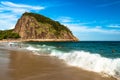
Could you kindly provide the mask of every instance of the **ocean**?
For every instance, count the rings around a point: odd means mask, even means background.
[[[36,55],[45,55],[54,56],[62,60],[67,64],[71,66],[74,66],[82,69],[99,73],[103,75],[110,76],[112,76],[118,79],[119,80],[120,78],[120,41],[81,41],[79,42],[32,42],[14,43],[10,43],[7,45],[8,47],[8,49],[12,49],[17,48],[18,50],[22,50],[22,49],[31,51]],[[2,48],[2,47],[4,48],[5,46],[0,47]]]

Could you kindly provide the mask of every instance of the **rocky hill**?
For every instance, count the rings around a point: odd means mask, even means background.
[[[72,41],[78,41],[78,40],[67,27],[63,25],[58,22],[51,19],[42,15],[34,13],[31,13],[25,12],[17,22],[16,26],[15,27],[14,32],[19,34],[22,39],[37,39],[35,40],[42,39],[48,39],[48,41],[51,39],[53,39],[57,41],[57,40]]]

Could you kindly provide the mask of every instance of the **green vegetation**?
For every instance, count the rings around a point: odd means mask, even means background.
[[[33,13],[29,13],[27,12],[22,15],[24,16],[31,16],[35,18],[38,22],[46,24],[51,24],[49,25],[54,26],[52,28],[57,31],[54,33],[58,36],[59,36],[61,31],[66,31],[71,33],[72,35],[72,33],[66,26],[62,25],[57,21],[55,21],[49,18],[39,14]]]
[[[20,38],[19,34],[13,32],[13,30],[3,30],[5,31],[0,31],[0,40],[5,39],[15,39]]]

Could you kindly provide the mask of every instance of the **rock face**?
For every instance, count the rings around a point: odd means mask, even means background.
[[[39,14],[34,13],[30,13],[26,12],[26,14],[25,12],[19,20],[18,20],[14,30],[14,32],[18,33],[21,37],[23,39],[48,39],[61,40],[59,39],[63,40],[74,41],[78,41],[78,39],[74,36],[73,35],[71,31],[66,27],[65,26],[60,24],[59,22],[55,21],[54,21],[51,19]]]

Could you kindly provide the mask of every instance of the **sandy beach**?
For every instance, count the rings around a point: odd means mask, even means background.
[[[103,77],[100,75],[96,73],[92,72],[85,71],[79,68],[73,67],[71,67],[67,65],[61,60],[60,60],[55,57],[46,56],[42,55],[41,56],[35,55],[30,52],[26,51],[14,51],[10,50],[0,49],[0,79],[3,80],[117,80],[111,77]]]

